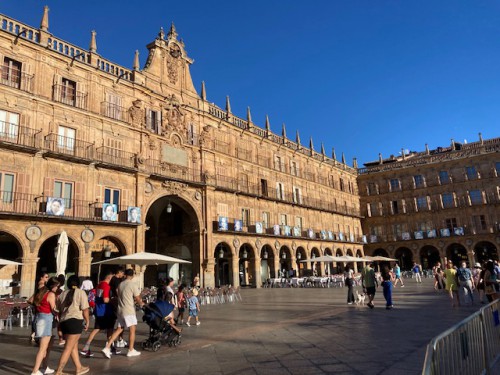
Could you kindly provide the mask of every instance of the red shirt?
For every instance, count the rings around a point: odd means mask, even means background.
[[[108,282],[104,281],[101,281],[98,286],[96,292],[96,297],[101,297],[104,299],[106,298],[110,298],[110,294],[111,288]]]
[[[38,313],[50,314],[52,312],[51,307],[48,301],[47,302],[47,298],[50,292],[47,292],[43,297],[40,303],[36,308]]]

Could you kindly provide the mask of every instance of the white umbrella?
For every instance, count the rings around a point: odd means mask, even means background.
[[[304,263],[305,262],[345,262],[350,261],[344,256],[340,256],[342,257],[337,256],[323,255],[325,256],[315,257],[317,258],[312,258],[300,261],[300,262]]]
[[[65,231],[62,231],[59,237],[58,242],[56,258],[56,275],[65,275],[66,266],[67,264],[68,250],[69,242],[67,234]]]
[[[368,261],[397,261],[397,259],[390,258],[382,256],[365,256],[365,259]]]
[[[192,262],[185,260],[177,258],[154,253],[146,252],[140,252],[142,253],[137,253],[114,258],[109,259],[93,263],[91,264],[99,264],[97,265],[106,264],[120,265],[127,264],[133,264],[141,266],[153,265],[166,264],[175,264],[177,263],[188,264]]]
[[[0,259],[0,266],[7,265],[22,265],[22,263],[17,262],[4,259]]]

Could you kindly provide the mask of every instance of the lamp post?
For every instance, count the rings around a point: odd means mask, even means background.
[[[224,255],[224,251],[222,245],[219,245],[219,250],[216,254],[216,272],[217,274],[216,283],[219,287],[220,285],[220,260],[223,259]]]

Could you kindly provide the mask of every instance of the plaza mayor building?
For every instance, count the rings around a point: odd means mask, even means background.
[[[138,52],[131,56],[132,70],[114,63],[98,54],[96,32],[90,32],[88,50],[57,38],[49,32],[49,10],[45,6],[39,29],[0,14],[0,53],[2,76],[0,83],[0,258],[20,261],[22,265],[0,267],[1,293],[32,294],[38,272],[56,273],[55,252],[61,232],[66,231],[69,240],[66,273],[97,277],[98,269],[91,263],[111,257],[139,252],[159,253],[192,261],[190,265],[152,266],[140,271],[146,285],[155,285],[159,277],[171,276],[178,281],[190,283],[197,273],[203,286],[232,284],[260,287],[267,278],[284,274],[306,274],[314,268],[320,275],[333,271],[323,264],[299,262],[325,254],[364,256],[356,168],[347,166],[343,157],[327,156],[322,145],[317,151],[312,140],[302,144],[298,133],[291,141],[284,126],[281,135],[271,133],[269,119],[263,120],[264,126],[254,124],[249,108],[244,119],[233,115],[228,97],[224,110],[209,102],[204,84],[198,93],[192,82],[190,71],[192,62],[173,24],[167,33],[162,30],[146,45],[149,51],[142,64]]]
[[[197,92],[190,76],[192,62],[173,24],[167,33],[162,28],[147,46],[148,56],[131,55],[132,70],[110,61],[98,53],[96,32],[90,32],[88,50],[59,39],[49,31],[49,10],[45,6],[38,29],[0,14],[0,258],[22,262],[20,266],[11,265],[0,268],[0,294],[12,293],[30,296],[39,272],[56,273],[55,252],[63,230],[69,238],[66,274],[97,277],[99,270],[92,262],[138,252],[152,252],[188,260],[192,264],[151,266],[137,270],[147,286],[167,276],[188,284],[199,273],[201,286],[236,285],[259,287],[270,277],[333,273],[337,264],[314,263],[313,258],[326,254],[357,256],[380,254],[398,258],[406,269],[415,261],[423,263],[425,268],[446,257],[471,261],[496,258],[499,238],[499,138],[446,148],[381,159],[358,170],[355,159],[351,168],[333,152],[326,153],[322,144],[316,149],[312,139],[302,144],[298,132],[290,139],[283,124],[281,135],[272,132],[268,117],[259,125],[253,121],[249,108],[243,119],[232,113],[229,97],[223,109],[208,101],[204,83]]]

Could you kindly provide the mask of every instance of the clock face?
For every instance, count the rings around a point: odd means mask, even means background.
[[[170,50],[170,54],[172,57],[177,58],[181,56],[181,51],[179,47],[179,46],[173,44]]]
[[[41,237],[42,232],[40,228],[37,226],[33,225],[29,227],[28,227],[25,234],[26,234],[26,238],[30,240],[31,241],[35,241]]]

